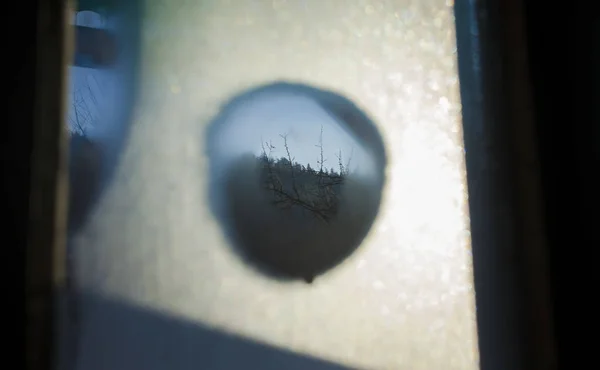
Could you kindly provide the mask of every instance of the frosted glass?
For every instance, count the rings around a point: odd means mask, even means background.
[[[145,2],[138,95],[129,127],[130,134],[107,185],[83,227],[72,238],[76,283],[86,292],[209,330],[227,333],[288,351],[353,368],[384,369],[477,369],[478,363],[475,311],[455,34],[452,2],[438,0],[358,1],[331,0],[275,1],[191,1],[159,0]],[[247,267],[232,251],[206,199],[209,175],[204,131],[223,103],[240,91],[279,80],[297,82],[337,92],[359,105],[374,121],[383,138],[387,155],[386,177],[379,214],[361,247],[340,265],[316,279],[314,283],[276,281]],[[191,329],[158,329],[120,318],[95,300],[81,300],[78,363],[80,369],[198,369],[269,368],[265,363],[235,363],[235,358],[253,358],[241,347],[197,341]],[[110,149],[111,134],[100,129],[95,140]],[[293,360],[281,359],[273,368],[294,369]]]

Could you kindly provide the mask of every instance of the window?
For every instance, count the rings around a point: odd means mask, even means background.
[[[117,51],[110,69],[93,65],[110,59],[111,52],[98,59],[77,55],[72,68],[69,123],[72,133],[71,164],[80,166],[72,172],[72,192],[82,192],[72,205],[85,207],[71,213],[72,226],[69,241],[74,289],[77,293],[74,363],[77,369],[143,369],[345,368],[475,369],[478,365],[474,299],[453,6],[445,1],[229,1],[196,2],[144,1],[143,8],[122,10],[116,7],[102,16],[94,15],[115,36]],[[357,104],[374,123],[386,155],[380,207],[366,237],[357,250],[310,283],[274,279],[251,268],[232,249],[221,222],[210,209],[211,156],[206,139],[208,129],[227,102],[244,92],[281,81],[314,87],[318,91],[331,91]],[[273,223],[251,229],[262,236],[274,234]],[[283,156],[289,130],[274,138]],[[80,54],[97,49],[80,41]],[[299,115],[303,109],[291,108],[280,115]],[[236,128],[229,135],[251,137]],[[327,155],[330,164],[337,161],[334,153]],[[355,137],[364,138],[365,132],[354,132]],[[317,167],[319,162],[298,165]],[[342,172],[328,172],[332,179]]]

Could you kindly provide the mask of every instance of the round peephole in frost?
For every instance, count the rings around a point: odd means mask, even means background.
[[[372,121],[353,102],[335,93],[299,84],[275,83],[244,92],[226,103],[210,125],[206,135],[211,179],[208,197],[211,201],[211,207],[235,249],[245,260],[262,272],[279,279],[302,279],[309,282],[338,264],[356,250],[368,232],[377,214],[381,198],[386,161],[382,139]]]

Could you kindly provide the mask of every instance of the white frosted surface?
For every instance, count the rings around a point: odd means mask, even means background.
[[[478,362],[473,289],[452,5],[442,0],[367,1],[319,0],[291,1],[147,1],[139,100],[131,127],[131,135],[113,179],[87,225],[75,239],[78,282],[84,289],[149,309],[285,349],[353,367],[375,369],[477,369]],[[296,81],[334,90],[353,100],[375,120],[384,139],[388,156],[387,179],[380,214],[362,247],[353,257],[312,284],[275,282],[250,270],[232,253],[206,202],[207,159],[204,155],[203,130],[222,102],[241,90],[280,79]],[[110,366],[102,367],[93,357],[107,357],[127,347],[122,326],[114,324],[92,305],[84,305],[80,363],[96,363],[96,368],[126,368],[115,355]],[[220,367],[182,365],[193,352],[184,344],[190,339],[183,333],[172,332],[162,348],[169,353],[153,363],[159,369],[216,368]],[[93,338],[97,322],[114,336],[99,345]],[[152,355],[138,343],[141,352],[129,352],[129,363],[141,363],[134,358]],[[223,348],[212,352],[215,364],[233,354]]]

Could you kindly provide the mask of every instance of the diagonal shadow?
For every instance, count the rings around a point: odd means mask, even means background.
[[[77,298],[80,304],[79,308],[83,310],[77,337],[72,343],[77,342],[77,353],[76,360],[70,359],[73,369],[98,370],[129,370],[133,369],[156,370],[196,370],[200,369],[215,370],[251,369],[274,370],[312,369],[317,370],[346,370],[350,368],[337,364],[261,343],[250,339],[226,333],[197,323],[174,317],[168,314],[92,294],[86,294]],[[68,335],[64,329],[62,335]]]

